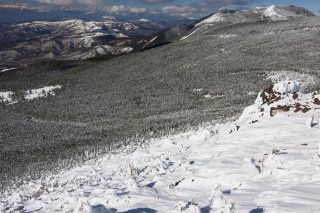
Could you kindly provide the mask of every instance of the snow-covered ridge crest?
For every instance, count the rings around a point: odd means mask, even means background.
[[[268,19],[273,21],[286,20],[291,18],[302,17],[315,16],[312,12],[304,8],[292,6],[285,6],[287,7],[273,5],[269,7],[258,7],[254,9],[250,10],[235,10],[221,9],[216,13],[203,20],[195,26],[215,24],[219,22],[239,23],[244,22],[254,22],[263,19]]]
[[[17,24],[13,26],[15,26],[17,31],[32,31],[36,32],[46,30],[50,31],[50,34],[60,36],[74,36],[74,34],[90,37],[97,37],[102,36],[109,35],[117,37],[128,37],[123,33],[128,31],[137,30],[139,27],[132,23],[128,22],[119,22],[111,20],[106,20],[101,22],[93,21],[86,21],[74,19],[75,20],[69,20],[53,22],[47,21],[37,21]],[[119,29],[122,32],[122,33],[119,33]]]
[[[26,212],[110,212],[115,213],[146,212],[197,213],[208,212],[227,213],[250,212],[275,212],[279,213],[320,212],[319,180],[320,150],[319,142],[320,132],[319,127],[320,97],[317,93],[307,94],[301,93],[299,83],[292,81],[285,81],[271,86],[261,91],[255,103],[244,110],[242,117],[234,123],[217,126],[208,126],[201,129],[159,139],[154,139],[132,151],[124,151],[117,154],[110,154],[99,159],[88,162],[82,166],[63,173],[27,183],[16,190],[6,193],[0,200],[0,209],[6,213],[15,211]],[[271,116],[266,111],[277,105],[291,105],[297,103],[308,105],[311,109],[305,112],[301,111],[279,111],[276,116]]]

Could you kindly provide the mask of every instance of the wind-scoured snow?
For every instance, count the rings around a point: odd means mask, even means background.
[[[199,213],[208,212],[275,212],[279,213],[306,212],[320,212],[319,184],[320,178],[320,102],[318,93],[304,94],[298,91],[299,83],[292,81],[285,81],[267,88],[260,92],[254,104],[245,109],[242,115],[237,121],[221,125],[213,125],[204,127],[197,130],[159,139],[155,139],[138,147],[128,147],[115,154],[110,154],[102,158],[88,162],[81,167],[36,181],[27,183],[19,188],[5,194],[1,199],[0,205],[5,212],[10,212],[16,210],[30,212],[171,212],[195,212]],[[288,106],[290,109],[280,107],[275,114],[271,113],[276,106]],[[307,111],[301,110],[296,111],[294,107],[311,108]]]
[[[30,101],[31,100],[45,97],[50,96],[48,95],[54,96],[55,94],[54,90],[61,89],[62,87],[61,85],[58,85],[54,86],[49,86],[41,88],[28,90],[20,92],[23,94],[23,99]],[[17,103],[21,97],[14,97],[18,95],[15,94],[15,92],[9,91],[5,91],[7,92],[0,92],[0,101],[1,99],[4,103],[9,104]]]

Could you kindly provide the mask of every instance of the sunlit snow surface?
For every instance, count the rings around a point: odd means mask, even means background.
[[[242,116],[235,122],[222,125],[207,126],[198,130],[151,141],[138,148],[127,147],[118,154],[111,154],[97,160],[88,162],[81,167],[41,180],[27,184],[18,189],[12,191],[2,198],[0,205],[8,212],[18,209],[28,212],[163,212],[225,212],[284,212],[320,212],[320,124],[320,106],[317,101],[320,95],[296,93],[292,90],[299,84],[295,82],[281,82],[274,86],[276,94],[280,99],[272,103],[262,103],[262,91],[258,96],[255,104],[245,109]],[[290,111],[284,112],[279,111],[274,115],[270,117],[270,108],[280,105],[293,105],[300,101],[302,106],[307,105],[310,109],[307,113]],[[279,94],[280,88],[283,93]]]

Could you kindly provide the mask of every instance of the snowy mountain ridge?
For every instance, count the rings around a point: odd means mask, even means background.
[[[51,34],[51,36],[56,37],[61,36],[65,37],[69,35],[74,36],[76,35],[99,36],[105,35],[116,36],[119,34],[123,34],[127,33],[126,37],[127,36],[146,36],[152,33],[157,32],[157,29],[161,29],[165,26],[163,24],[146,20],[142,21],[139,20],[135,21],[121,21],[114,19],[105,19],[99,22],[97,21],[86,21],[75,19],[60,21],[53,22],[49,21],[38,21],[6,25],[0,27],[6,27],[7,31],[2,31],[0,34],[0,39],[8,39],[12,40],[16,37],[23,35],[30,37],[33,36],[42,36],[45,34]],[[13,34],[16,34],[14,38],[6,37]]]
[[[290,18],[305,16],[314,16],[314,14],[304,8],[292,6],[284,7],[273,5],[272,6],[265,8],[264,9],[263,14],[262,12],[263,17],[268,18],[275,21],[278,20],[287,20]]]
[[[38,21],[14,24],[0,24],[0,70],[15,67],[21,67],[24,63],[25,65],[50,60],[74,60],[91,58],[101,56],[112,56],[124,54],[134,50],[139,50],[141,45],[153,34],[166,27],[166,24],[154,21],[138,20],[134,20],[122,21],[114,19],[110,17],[106,17],[101,21],[86,21],[74,19],[70,20],[52,22],[50,21]]]
[[[82,35],[83,34],[89,36],[98,36],[109,35],[117,37],[118,36],[117,32],[122,31],[122,32],[132,30],[137,30],[139,26],[137,26],[132,23],[127,22],[107,21],[100,22],[92,21],[86,22],[82,20],[67,20],[65,21],[54,22],[44,21],[39,21],[23,23],[18,24],[11,26],[13,27],[20,28],[20,30],[24,30],[24,29],[33,31],[36,33],[39,31],[52,31],[53,35],[56,36],[61,32],[61,36],[65,36],[69,34],[73,35],[74,34]]]
[[[287,20],[291,18],[303,17],[314,16],[314,14],[304,8],[292,6],[285,7],[273,5],[268,7],[258,7],[254,9],[250,10],[230,10],[222,8],[216,13],[201,21],[197,26],[207,24],[212,24],[222,22],[229,22],[234,23],[249,22],[261,20],[266,19],[274,21]]]
[[[90,161],[81,167],[36,181],[29,182],[12,192],[8,192],[0,200],[0,208],[7,212],[15,211],[36,212],[51,212],[55,211],[68,212],[148,212],[225,212],[320,212],[319,198],[311,195],[320,189],[319,183],[320,150],[318,138],[320,137],[320,95],[316,93],[304,94],[300,92],[300,84],[294,81],[286,81],[277,83],[261,91],[253,105],[246,108],[241,116],[237,121],[221,125],[213,125],[177,135],[152,140],[137,147],[132,146],[99,159]]]

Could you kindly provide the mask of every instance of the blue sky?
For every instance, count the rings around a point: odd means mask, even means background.
[[[65,9],[102,11],[110,15],[124,15],[151,14],[161,16],[192,17],[201,17],[212,13],[213,11],[222,7],[241,8],[250,8],[258,6],[281,5],[295,5],[304,7],[319,15],[320,7],[320,0],[0,0],[0,6],[6,4],[13,4],[20,5],[25,4],[24,7],[41,8],[42,10]]]

